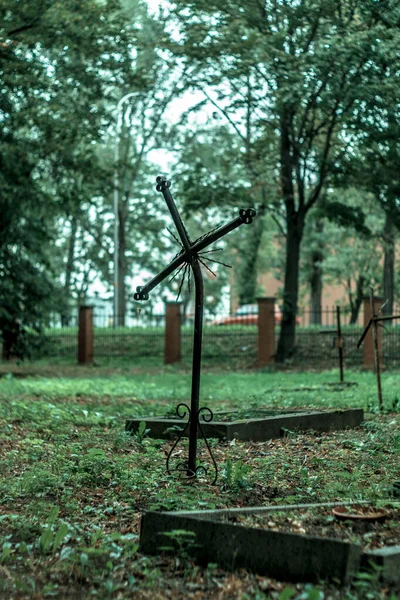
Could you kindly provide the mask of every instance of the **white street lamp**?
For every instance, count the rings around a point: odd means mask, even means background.
[[[119,271],[119,217],[118,213],[119,203],[119,146],[122,123],[122,113],[121,109],[125,101],[137,93],[132,92],[125,95],[120,99],[116,107],[116,116],[117,120],[116,127],[116,136],[114,154],[114,196],[113,200],[114,206],[114,310],[113,325],[116,327],[118,315],[118,293]]]

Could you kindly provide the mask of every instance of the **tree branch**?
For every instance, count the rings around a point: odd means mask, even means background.
[[[311,44],[315,38],[319,26],[322,9],[320,8],[319,12],[317,16],[311,29],[310,35],[304,47],[303,52],[303,53],[307,53],[309,49]]]
[[[7,32],[6,36],[9,38],[13,36],[36,27],[40,20],[40,18],[37,18],[33,23],[26,25],[24,25],[20,27]]]
[[[113,256],[113,252],[109,250],[108,246],[104,245],[104,244],[99,234],[95,232],[90,228],[89,224],[81,222],[81,226],[85,232],[89,234],[95,241],[99,247],[100,248],[109,256],[111,257]]]
[[[241,132],[237,125],[230,116],[228,112],[224,109],[216,102],[203,90],[204,95],[219,112],[221,112],[235,130],[236,132],[242,140],[242,141],[246,142],[246,138],[245,137]]]

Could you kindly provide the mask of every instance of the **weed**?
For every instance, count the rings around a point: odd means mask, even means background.
[[[2,547],[2,551],[0,555],[0,563],[2,564],[6,563],[10,559],[12,552],[12,544],[9,542],[4,542]]]
[[[17,489],[19,486],[20,494],[28,496],[39,495],[43,495],[51,493],[55,493],[57,495],[61,485],[60,478],[48,470],[46,469],[35,467],[37,468],[32,468],[26,471],[19,480],[17,484]]]
[[[132,437],[130,433],[124,430],[119,430],[121,429],[117,428],[113,430],[112,443],[114,451],[119,451],[125,448],[130,445],[132,441]]]
[[[351,586],[357,590],[356,595],[353,595],[352,591],[349,591],[346,600],[352,600],[361,597],[370,600],[380,600],[382,597],[378,584],[380,578],[382,574],[382,567],[370,561],[370,568],[368,572],[359,572]]]
[[[295,588],[291,586],[286,586],[280,593],[278,599],[279,600],[288,600],[292,599],[296,592]]]
[[[281,429],[281,433],[282,437],[290,439],[292,439],[296,437],[296,432],[285,427],[282,427]]]
[[[138,428],[134,434],[133,433],[133,438],[138,444],[142,444],[144,439],[148,434],[150,432],[150,428],[146,428],[146,422],[142,420],[139,424]]]
[[[132,560],[136,554],[138,549],[137,536],[133,534],[129,534],[123,535],[119,532],[115,532],[105,535],[102,531],[98,531],[92,536],[90,545],[77,547],[65,546],[60,554],[59,561],[68,565],[73,565],[80,570],[82,576],[89,571],[96,573],[99,569],[102,570],[112,571],[114,567],[114,561]]]
[[[69,526],[65,523],[61,523],[57,529],[55,525],[59,512],[59,507],[54,507],[47,520],[46,525],[39,539],[39,547],[42,554],[46,554],[51,550],[52,554],[54,555],[63,543],[69,532]]]
[[[116,465],[107,456],[104,450],[97,448],[90,448],[87,452],[79,461],[78,470],[78,475],[81,482],[85,484],[103,485],[109,483],[115,471]]]
[[[234,462],[229,458],[224,464],[222,469],[221,476],[223,480],[223,488],[228,490],[235,491],[239,489],[245,488],[250,486],[249,477],[248,477],[252,470],[250,466],[244,464],[241,460]]]
[[[190,562],[191,558],[193,558],[193,551],[200,546],[196,542],[196,534],[192,531],[178,529],[167,532],[161,533],[170,540],[172,544],[160,546],[160,550],[173,553],[175,560],[175,567],[177,568],[184,564],[185,568],[185,576],[194,569]]]
[[[149,508],[168,510],[234,507],[250,501],[258,504],[307,502],[316,493],[319,501],[382,498],[394,492],[394,483],[399,481],[400,416],[396,413],[368,417],[362,428],[320,434],[302,433],[264,443],[226,443],[212,440],[220,473],[220,488],[165,476],[165,456],[172,443],[146,437],[145,415],[164,415],[167,410],[164,400],[169,398],[172,407],[189,393],[190,375],[171,368],[137,377],[129,374],[127,366],[125,372],[106,378],[91,371],[88,377],[0,379],[0,497],[0,597],[62,597],[68,585],[75,597],[162,597],[163,586],[180,577],[196,585],[193,565],[185,557],[197,548],[195,538],[179,535],[177,540],[165,538],[165,545],[174,546],[177,560],[145,557],[138,552],[137,530],[140,513]],[[376,402],[373,375],[352,373],[349,377],[359,383],[359,388],[321,394],[321,385],[333,377],[333,373],[204,373],[202,392],[213,410],[237,410],[302,407],[329,407],[365,406],[370,399]],[[345,591],[322,586],[298,584],[289,600],[321,600],[321,588],[329,599],[345,598]],[[378,590],[385,590],[387,600],[394,600],[383,584],[373,579],[358,579],[347,600],[378,598]],[[251,600],[278,599],[281,586],[281,600],[289,599],[290,589],[275,582],[272,593],[248,588],[246,592]],[[229,576],[220,570],[213,574],[211,564],[207,578],[217,597],[225,577],[244,582],[241,571]],[[125,418],[133,415],[144,419],[139,440],[123,432]],[[384,389],[386,406],[395,406],[398,394],[397,375],[392,375],[392,386]],[[315,387],[316,391],[289,391],[302,386]],[[55,518],[52,512],[54,503],[62,507]],[[188,449],[183,442],[182,455]]]

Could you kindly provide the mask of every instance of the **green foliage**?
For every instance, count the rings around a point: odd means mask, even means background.
[[[369,599],[370,600],[378,600],[382,597],[378,587],[378,582],[382,575],[383,568],[375,563],[371,561],[369,565],[369,571],[358,573],[353,583],[353,587],[358,591],[356,595],[349,593],[347,597],[350,600],[360,595]]]
[[[35,589],[43,595],[63,594],[66,585],[79,595],[95,592],[98,596],[154,594],[177,580],[183,595],[189,595],[202,576],[213,593],[221,593],[221,585],[244,584],[248,598],[263,598],[268,594],[253,576],[239,571],[232,575],[215,566],[198,572],[189,558],[197,552],[194,535],[179,532],[165,539],[165,546],[173,548],[171,556],[151,558],[138,551],[138,520],[144,510],[193,510],[242,506],[246,504],[307,502],[316,496],[322,502],[334,499],[377,499],[379,504],[398,510],[394,498],[388,506],[387,497],[393,489],[393,474],[397,473],[400,442],[398,413],[370,415],[364,426],[354,430],[324,433],[297,433],[288,440],[283,439],[249,446],[248,442],[219,442],[217,448],[221,488],[194,484],[165,475],[165,454],[171,442],[147,438],[141,446],[130,440],[115,444],[117,430],[122,432],[125,418],[136,415],[145,420],[146,413],[164,414],[190,393],[190,374],[173,369],[134,375],[93,371],[85,378],[8,377],[0,379],[0,446],[6,450],[1,462],[0,493],[3,508],[0,517],[0,562],[10,575],[0,579],[0,594],[10,598],[21,593],[31,597]],[[214,368],[212,373],[204,373],[202,395],[213,409],[237,409],[243,416],[248,409],[302,407],[333,407],[358,406],[375,395],[373,373],[351,373],[351,378],[360,385],[338,390],[326,385],[337,373],[216,373]],[[322,600],[321,592],[339,599],[337,586],[298,584],[293,600]],[[387,373],[387,402],[396,396],[398,375]],[[362,593],[371,594],[383,587],[375,580],[363,578]],[[287,587],[273,581],[276,598]],[[358,588],[353,588],[349,599],[357,598]]]
[[[295,587],[291,586],[285,586],[281,592],[279,593],[278,600],[324,600],[325,596],[322,590],[310,584],[306,584],[303,591],[301,593],[297,594]]]
[[[2,551],[0,555],[0,563],[3,564],[7,562],[10,558],[12,554],[12,544],[8,542],[4,542],[2,547]]]
[[[59,561],[61,568],[68,569],[74,568],[83,576],[91,577],[96,576],[96,573],[112,574],[118,564],[122,561],[131,561],[135,556],[139,546],[136,541],[136,536],[132,534],[128,534],[124,535],[119,532],[115,532],[107,534],[100,530],[96,530],[94,534],[91,536],[90,545],[83,545],[76,547],[68,545],[64,547],[59,556]],[[113,589],[117,590],[119,586],[114,584],[107,579],[104,583],[104,588],[109,591]]]
[[[223,466],[221,473],[221,477],[223,481],[223,488],[233,491],[250,487],[250,479],[249,477],[252,470],[251,465],[246,465],[241,461],[233,461],[229,458]]]
[[[341,284],[347,294],[347,305],[351,311],[351,323],[356,322],[363,298],[369,294],[369,287],[374,285],[375,293],[379,294],[381,284],[382,258],[383,251],[381,243],[381,237],[384,224],[384,213],[377,207],[372,195],[349,186],[343,190],[331,190],[327,192],[321,205],[310,214],[311,220],[306,224],[302,252],[300,281],[311,283],[315,267],[319,269],[322,282],[332,285]]]
[[[195,532],[191,531],[177,529],[175,530],[162,532],[162,535],[171,541],[171,545],[166,546],[164,545],[160,547],[161,550],[175,553],[181,560],[189,560],[191,552],[197,545],[195,541],[196,537]]]
[[[284,362],[293,352],[295,319],[298,304],[300,247],[306,222],[310,218],[310,210],[319,203],[324,191],[331,185],[347,154],[350,160],[362,137],[358,127],[359,121],[370,122],[377,95],[383,107],[375,123],[388,125],[386,106],[394,104],[394,91],[399,75],[399,57],[394,55],[394,47],[399,44],[397,12],[392,1],[384,22],[377,19],[374,4],[357,0],[348,8],[337,2],[314,0],[308,3],[290,2],[277,3],[271,1],[242,3],[235,0],[228,2],[217,0],[213,2],[175,0],[172,11],[180,33],[169,45],[180,57],[184,56],[195,72],[194,83],[204,95],[206,104],[215,108],[225,120],[236,140],[237,158],[232,164],[243,166],[232,179],[239,188],[244,180],[259,202],[258,190],[264,191],[261,207],[272,211],[285,236],[284,316],[277,353],[278,362]],[[336,219],[353,223],[362,228],[359,212],[327,204],[328,213],[335,211]],[[200,174],[204,180],[204,167],[200,158],[198,163]],[[367,107],[368,117],[362,117]]]
[[[4,17],[0,24],[2,79],[2,91],[0,147],[0,182],[3,193],[0,203],[2,217],[0,229],[0,326],[7,356],[27,357],[31,343],[39,340],[28,336],[30,332],[40,333],[48,320],[50,312],[63,303],[57,280],[57,256],[55,252],[59,219],[75,210],[84,196],[93,191],[93,183],[100,174],[94,144],[102,134],[111,81],[130,81],[131,27],[123,26],[121,7],[115,1],[97,2],[91,0],[78,8],[75,0],[56,3],[43,0],[36,7],[28,2],[0,3]],[[85,182],[84,190],[80,184],[83,178]]]
[[[39,546],[40,550],[44,555],[50,552],[54,555],[63,543],[69,532],[69,526],[65,523],[61,523],[57,529],[56,526],[56,522],[59,512],[59,507],[54,507],[47,520],[46,525],[39,540]]]
[[[116,470],[116,466],[107,456],[103,449],[95,448],[90,448],[84,456],[79,460],[78,467],[78,474],[82,483],[86,484],[90,483],[96,485],[104,485],[109,483]]]
[[[290,586],[286,586],[280,593],[278,599],[279,600],[290,600],[294,596],[296,592],[295,588],[294,588]]]
[[[113,449],[117,451],[119,451],[127,447],[132,441],[132,437],[129,432],[125,431],[121,431],[119,428],[115,428],[113,438]]]
[[[59,421],[85,427],[111,426],[110,443],[115,435],[115,430],[126,417],[133,416],[143,420],[147,417],[164,415],[174,409],[175,401],[185,401],[190,393],[190,374],[177,369],[166,369],[160,373],[142,373],[137,376],[116,374],[111,378],[95,375],[88,377],[47,378],[43,376],[7,379],[0,378],[0,417],[11,423],[27,422],[43,426],[56,427]],[[355,405],[367,409],[369,404],[376,405],[376,388],[374,373],[362,373],[352,370],[346,372],[346,377],[359,385],[346,387],[327,385],[338,381],[337,369],[332,371],[286,373],[276,372],[205,372],[202,377],[202,398],[213,410],[236,409],[243,411],[243,399],[247,400],[245,410],[279,406],[289,408],[298,406],[343,408]],[[385,404],[389,410],[398,396],[398,374],[386,373],[382,379],[383,392]],[[95,403],[104,395],[108,396],[108,402]],[[38,451],[36,444],[30,444],[36,455]],[[26,400],[34,397],[32,402]]]
[[[139,424],[137,431],[133,434],[133,438],[137,443],[142,444],[143,441],[150,431],[150,429],[146,427],[146,422],[142,420]]]
[[[27,469],[25,473],[23,474],[19,483],[19,488],[22,495],[31,496],[52,494],[56,495],[61,483],[60,478],[55,474],[48,470],[41,467],[34,467],[36,468]]]

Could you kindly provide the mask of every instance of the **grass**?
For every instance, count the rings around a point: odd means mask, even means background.
[[[171,411],[177,402],[190,398],[190,375],[184,367],[162,368],[155,366],[129,368],[123,364],[117,369],[54,367],[53,372],[44,366],[15,368],[21,378],[4,372],[0,385],[0,598],[163,598],[277,599],[382,598],[398,593],[369,580],[360,586],[339,590],[333,585],[293,586],[243,572],[230,574],[213,565],[198,568],[185,557],[147,557],[138,550],[138,521],[144,509],[206,508],[263,504],[368,499],[375,502],[393,497],[393,482],[400,479],[400,417],[396,411],[400,374],[385,373],[383,379],[385,414],[377,415],[375,382],[372,373],[349,372],[346,377],[359,384],[339,391],[326,384],[337,380],[337,373],[205,372],[202,377],[201,400],[213,409],[272,407],[362,407],[369,410],[365,424],[357,430],[323,434],[291,434],[286,438],[260,443],[210,441],[221,471],[216,486],[177,480],[165,474],[165,455],[171,443],[124,434],[124,419],[129,416],[161,415]]]
[[[376,404],[376,389],[375,376],[371,373],[347,372],[347,380],[358,384],[341,390],[339,384],[333,387],[329,385],[338,381],[337,371],[288,373],[284,372],[210,372],[206,370],[202,375],[201,386],[201,400],[213,409],[273,407],[350,407],[355,406],[371,410]],[[119,398],[118,409],[129,412],[145,408],[147,400],[151,401],[152,410],[162,411],[174,405],[174,401],[188,401],[190,397],[191,374],[178,367],[155,368],[149,372],[135,370],[133,374],[128,370],[104,374],[101,369],[87,369],[84,377],[79,377],[79,368],[74,368],[76,377],[32,377],[22,378],[6,375],[1,382],[1,390],[5,397],[23,400],[30,396],[47,400],[80,399],[80,404],[88,402],[88,407],[97,402],[115,409],[114,400]],[[400,400],[400,375],[387,373],[383,375],[384,400],[387,408],[396,407]]]

